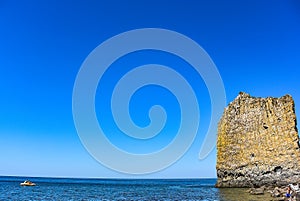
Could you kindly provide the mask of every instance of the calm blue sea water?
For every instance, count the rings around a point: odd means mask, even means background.
[[[213,179],[190,179],[168,180],[151,180],[153,179],[133,180],[105,179],[73,179],[51,178],[5,177],[0,177],[0,200],[92,200],[116,200],[120,201],[125,200],[135,201],[140,200],[155,200],[168,201],[176,200],[197,201],[212,201],[257,200],[264,200],[264,197],[257,197],[250,198],[245,189],[218,189],[213,187],[217,180]],[[22,182],[27,179],[37,184],[37,186],[29,187],[23,187],[19,185]]]

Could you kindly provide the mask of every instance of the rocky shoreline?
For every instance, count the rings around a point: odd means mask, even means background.
[[[299,201],[300,199],[300,193],[294,192],[293,191],[292,196],[291,198],[287,198],[286,195],[287,191],[287,187],[286,186],[282,187],[276,187],[268,186],[270,187],[263,186],[262,187],[256,188],[250,188],[248,191],[249,194],[254,195],[262,195],[267,193],[270,194],[270,201]]]

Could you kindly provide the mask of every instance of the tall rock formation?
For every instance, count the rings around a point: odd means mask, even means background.
[[[216,165],[218,179],[216,187],[252,187],[265,185],[270,186],[276,186],[286,185],[290,183],[300,183],[300,160],[299,139],[296,124],[295,106],[292,97],[288,95],[278,98],[258,98],[252,97],[248,94],[241,92],[235,100],[228,105],[218,125],[217,154],[217,167]]]

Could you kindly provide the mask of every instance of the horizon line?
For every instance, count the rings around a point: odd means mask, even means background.
[[[40,178],[59,179],[83,179],[102,180],[176,180],[195,179],[218,179],[215,177],[176,177],[170,177],[162,178],[164,177],[150,178],[145,178],[123,177],[76,177],[58,176],[33,176],[15,175],[0,175],[0,178],[9,177],[29,178]]]

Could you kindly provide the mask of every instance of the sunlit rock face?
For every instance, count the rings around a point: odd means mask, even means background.
[[[270,186],[280,186],[300,182],[300,159],[299,140],[296,122],[295,107],[294,101],[290,95],[286,95],[280,98],[262,98],[252,97],[248,94],[241,92],[232,103],[231,102],[225,110],[218,126],[217,153],[217,167],[216,165],[218,179],[216,187],[252,187],[265,185]]]

